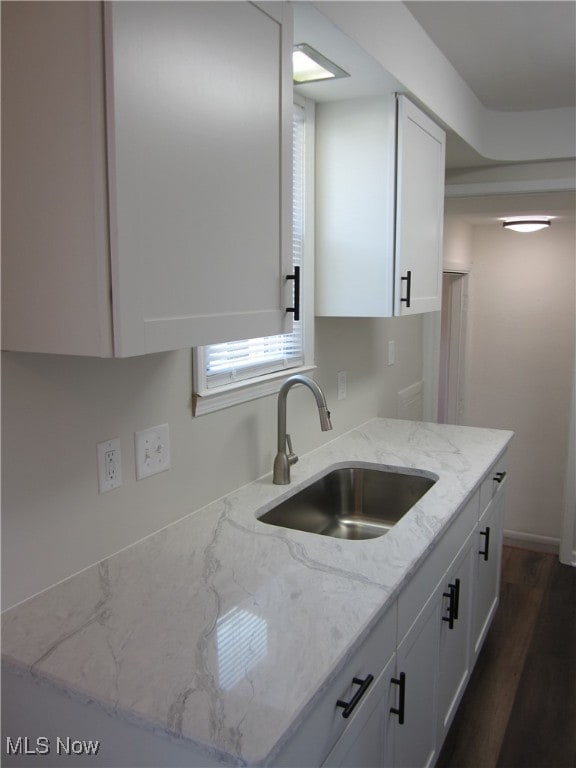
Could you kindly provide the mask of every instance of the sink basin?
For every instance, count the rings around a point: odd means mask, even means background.
[[[263,514],[258,520],[268,524],[344,539],[358,540],[375,538],[386,534],[436,482],[437,477],[430,474],[412,474],[404,471],[354,466],[347,466],[334,469]]]

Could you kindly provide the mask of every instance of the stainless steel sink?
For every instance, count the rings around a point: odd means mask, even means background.
[[[429,472],[426,476],[399,471],[353,466],[345,466],[333,470],[274,507],[259,517],[260,521],[269,524],[338,538],[355,540],[375,538],[386,534],[436,482],[437,478]]]

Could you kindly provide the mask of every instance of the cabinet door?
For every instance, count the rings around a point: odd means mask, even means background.
[[[405,98],[400,96],[398,102],[397,171],[396,204],[396,233],[395,314],[400,315],[436,311],[441,309],[443,211],[445,160],[445,132]]]
[[[390,717],[394,724],[394,768],[423,768],[433,764],[436,753],[436,731],[438,659],[440,601],[439,594],[436,590],[408,634],[400,644],[397,653],[397,673],[392,688],[397,690],[397,704],[395,708],[401,710],[403,715],[390,713]]]
[[[439,724],[438,743],[440,744],[447,732],[469,677],[470,669],[470,657],[469,648],[473,571],[475,552],[473,546],[475,539],[471,534],[466,545],[449,570],[443,581],[444,586],[441,598],[439,676],[438,703]]]
[[[473,641],[472,652],[475,659],[479,653],[497,607],[499,598],[503,529],[504,495],[503,487],[496,494],[479,522],[475,537],[475,590],[473,620]]]
[[[289,331],[290,282],[285,279],[290,270],[291,230],[290,214],[292,85],[290,11],[287,3],[269,3],[262,8],[247,2],[122,2],[105,4],[105,15],[112,273],[116,356],[132,355]]]

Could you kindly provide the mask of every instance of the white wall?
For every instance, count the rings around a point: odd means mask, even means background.
[[[444,271],[466,272],[470,270],[471,264],[471,224],[459,216],[446,215],[444,221],[444,232],[443,243],[444,247],[443,258],[443,267]]]
[[[191,415],[191,351],[183,351],[129,359],[115,360],[14,353],[2,353],[3,443],[2,589],[4,609],[271,470],[276,447],[276,398],[272,396],[194,419]],[[376,415],[396,416],[396,391],[421,379],[421,318],[402,318],[398,320],[319,320],[315,353],[319,364],[315,377],[325,389],[334,424],[333,432],[321,433],[313,399],[303,387],[289,393],[288,421],[296,452],[303,453]],[[134,471],[133,431],[169,422],[172,454],[172,470],[137,482]],[[114,437],[121,438],[123,486],[104,495],[97,492],[96,443]],[[339,402],[336,396],[336,371],[348,370],[348,398]],[[390,337],[397,341],[396,365],[385,367],[381,352]]]
[[[511,449],[511,461],[505,525],[507,529],[538,538],[558,540],[560,533],[567,455],[570,401],[574,370],[575,299],[574,295],[575,229],[573,220],[556,220],[550,229],[529,235],[505,231],[498,221],[472,226],[472,270],[469,283],[470,291],[468,370],[464,424],[511,428],[517,433]]]

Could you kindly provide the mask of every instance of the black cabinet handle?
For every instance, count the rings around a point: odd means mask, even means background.
[[[498,483],[502,482],[506,476],[506,471],[501,471],[503,472],[497,472],[494,477],[493,480]]]
[[[459,600],[460,580],[456,578],[455,583],[448,585],[448,592],[444,592],[443,596],[449,598],[448,612],[448,616],[442,617],[442,620],[448,622],[450,630],[454,628],[454,623],[458,618]]]
[[[449,630],[454,628],[454,596],[453,585],[449,585],[449,592],[444,592],[443,596],[449,598],[448,612],[448,616],[443,616],[442,621],[448,622],[449,626]]]
[[[400,299],[400,303],[405,303],[407,308],[410,308],[411,296],[411,270],[408,270],[405,277],[401,277],[401,281],[406,281],[406,297]]]
[[[488,561],[489,557],[490,533],[490,528],[488,525],[484,531],[480,531],[480,535],[485,537],[485,542],[484,546],[485,546],[484,550],[480,550],[479,553],[480,556],[483,556],[485,561]]]
[[[294,307],[285,308],[287,312],[293,313],[295,322],[300,320],[300,266],[294,266],[294,275],[287,275],[286,280],[294,280]]]
[[[399,686],[398,708],[391,707],[389,712],[398,715],[398,721],[400,725],[404,725],[405,713],[405,699],[406,677],[405,673],[401,672],[398,678],[392,678],[391,681],[394,684]]]
[[[342,700],[337,701],[336,706],[344,708],[342,714],[343,718],[348,718],[352,713],[354,709],[357,705],[374,679],[373,675],[369,674],[364,680],[354,677],[353,679],[353,683],[360,686],[349,703]]]
[[[458,621],[459,615],[459,610],[460,588],[460,579],[456,577],[454,584],[454,619]]]

